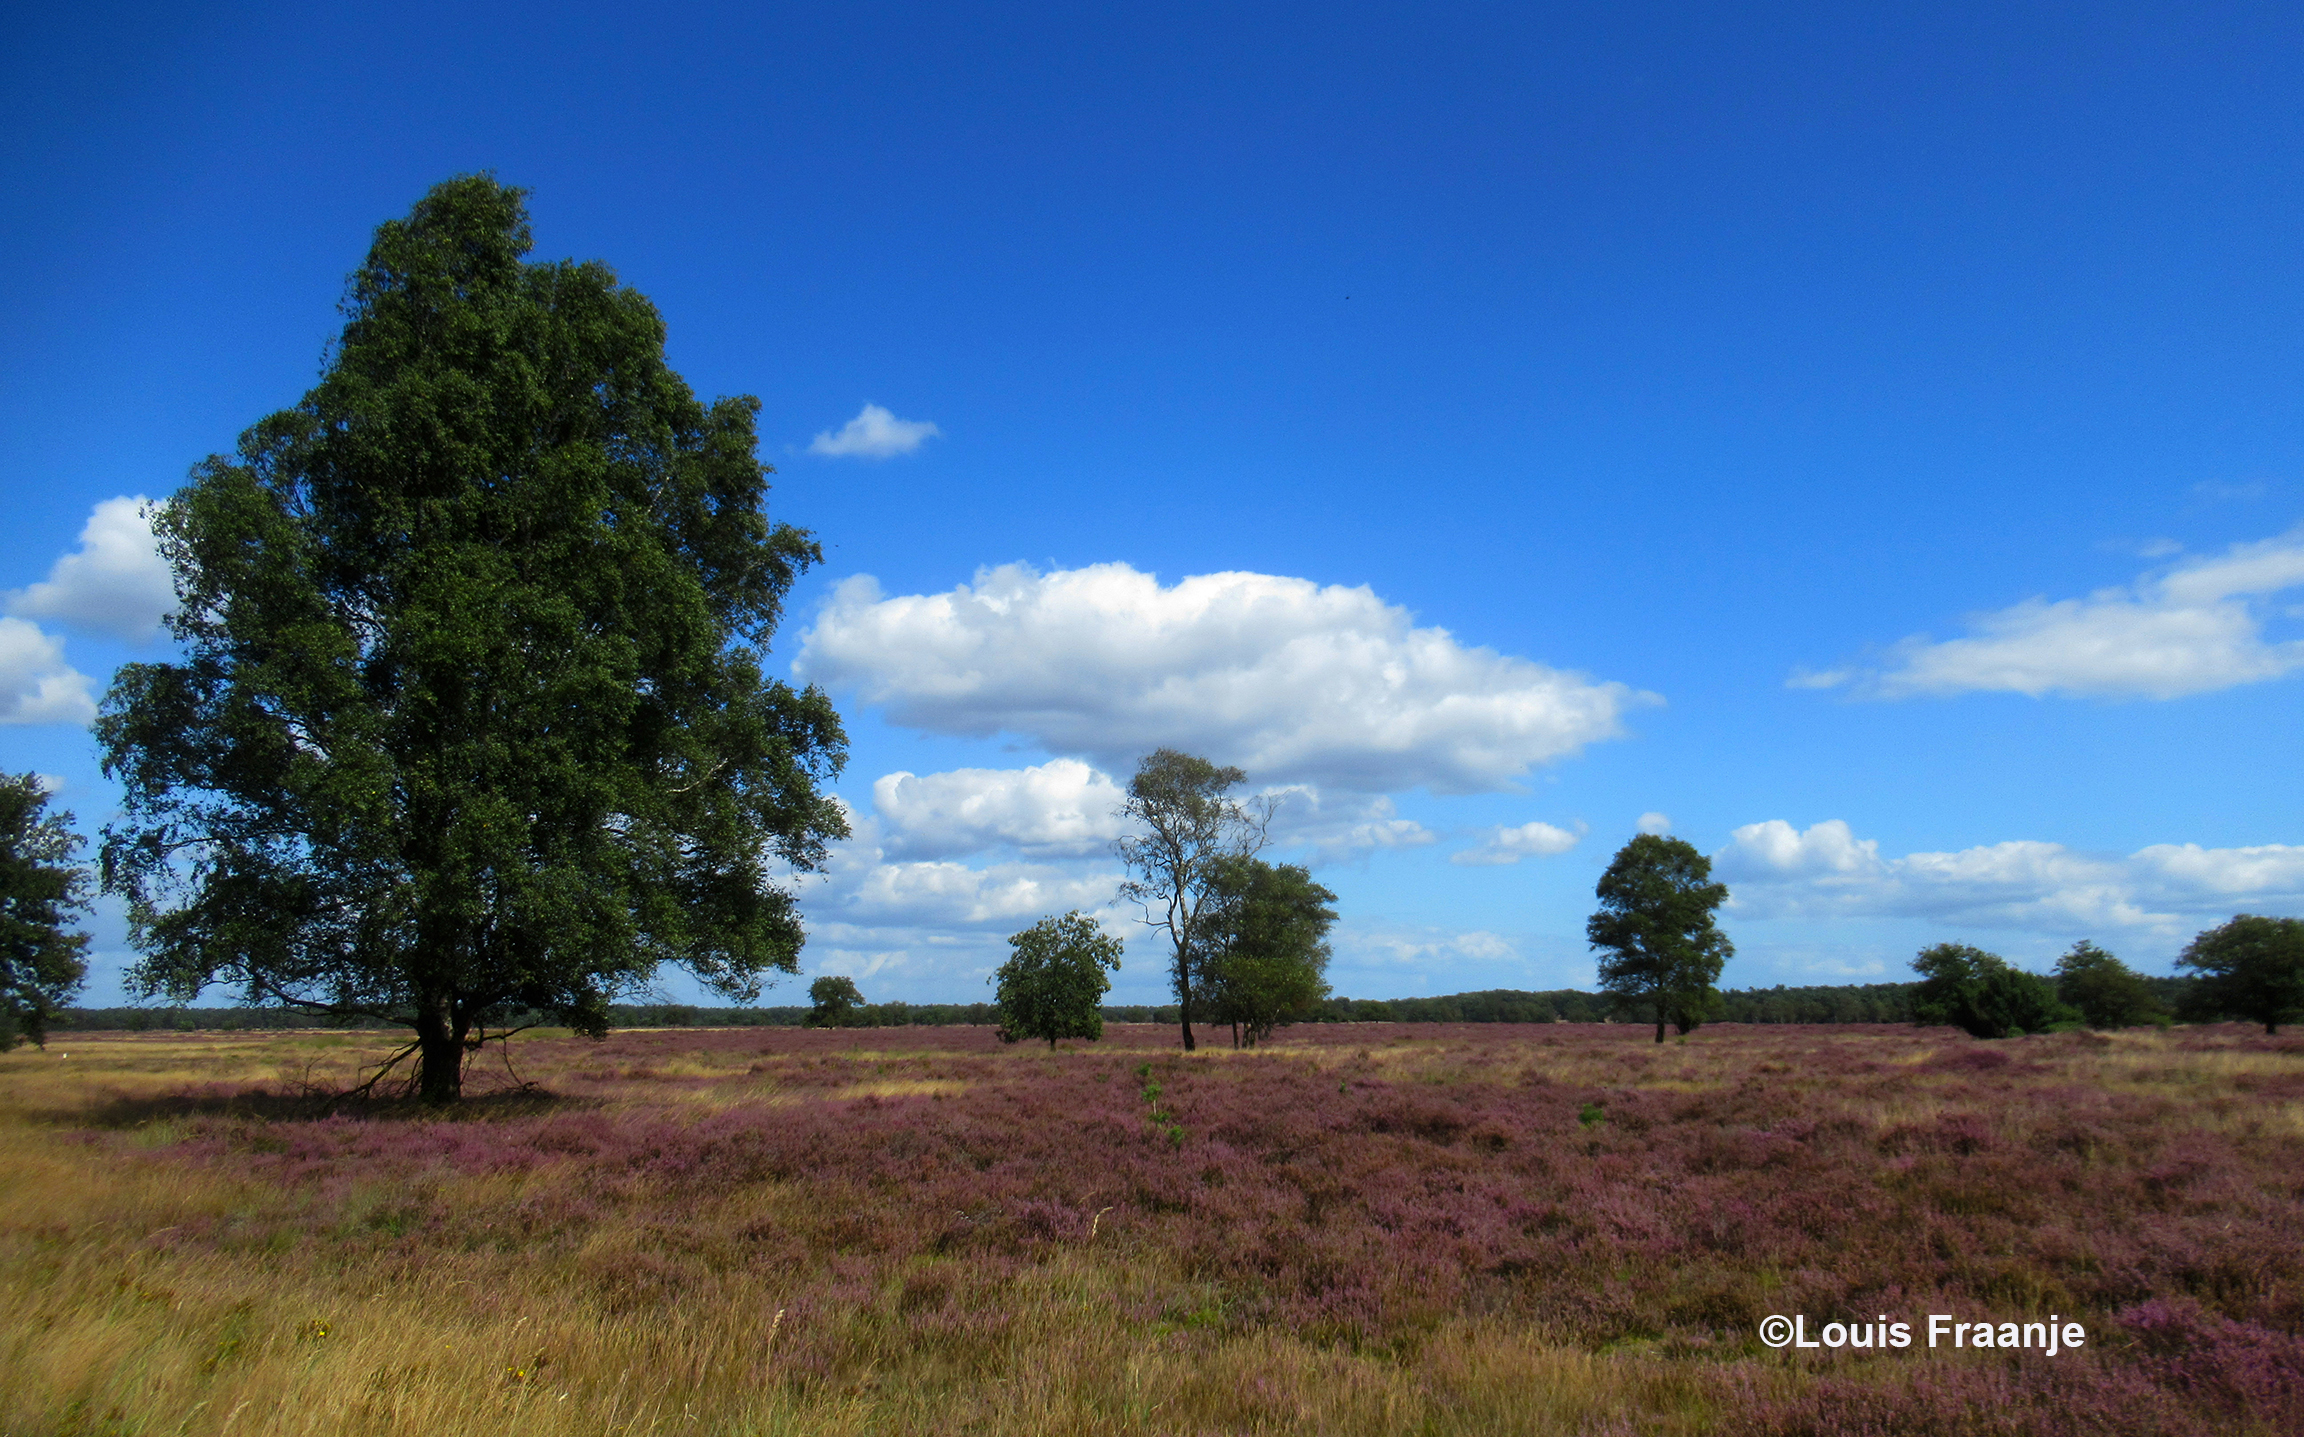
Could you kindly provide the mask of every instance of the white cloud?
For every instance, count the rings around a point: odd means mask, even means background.
[[[1580,823],[1574,833],[1542,822],[1533,821],[1516,827],[1499,826],[1490,830],[1482,846],[1450,855],[1450,863],[1461,865],[1496,865],[1515,864],[1528,856],[1551,856],[1566,852],[1581,840],[1584,830]]]
[[[885,775],[873,784],[874,806],[886,824],[889,852],[903,857],[947,859],[1007,844],[1033,856],[1072,856],[1106,852],[1125,827],[1116,813],[1126,795],[1112,779],[1079,760],[1065,758],[1018,770],[962,769],[922,776],[902,771]]]
[[[60,643],[31,623],[17,617],[0,617],[0,724],[88,723],[94,720],[97,710],[90,692],[90,679],[66,664]]]
[[[2191,492],[2197,497],[2207,500],[2251,500],[2263,497],[2269,487],[2261,480],[2236,482],[2204,480],[2191,485]]]
[[[1283,785],[1266,790],[1275,805],[1270,834],[1277,847],[1311,849],[1313,862],[1334,862],[1363,857],[1376,850],[1424,846],[1438,841],[1439,835],[1419,822],[1398,816],[1396,804],[1389,796],[1327,793],[1312,785]]]
[[[2269,642],[2264,633],[2268,597],[2304,584],[2304,529],[2255,543],[2236,545],[2220,557],[2192,562],[2078,599],[2033,599],[1970,618],[1970,636],[1939,642],[1915,635],[1892,648],[1890,665],[1875,674],[1844,670],[1815,674],[1796,672],[1789,682],[1793,687],[1826,687],[1852,682],[1859,691],[1890,698],[1982,691],[2166,699],[2274,679],[2304,668],[2304,640]]]
[[[1574,942],[1521,933],[1395,922],[1346,912],[1330,938],[1333,954],[1327,977],[1339,996],[1443,994],[1504,988],[1523,990],[1592,986],[1592,963],[1579,933]]]
[[[1122,875],[1112,865],[1011,861],[976,867],[945,860],[900,860],[892,858],[882,823],[849,813],[852,838],[832,845],[824,871],[797,877],[794,884],[810,925],[839,924],[848,935],[902,929],[916,940],[932,941],[935,937],[1018,930],[1045,916],[1079,909],[1098,913],[1115,909]]]
[[[1487,930],[1448,930],[1439,928],[1347,923],[1340,927],[1334,945],[1338,962],[1352,968],[1421,966],[1445,969],[1464,963],[1496,963],[1518,959],[1520,951],[1511,940]]]
[[[1621,733],[1623,711],[1655,696],[1457,642],[1445,629],[1415,627],[1406,609],[1382,603],[1367,587],[1319,586],[1302,579],[1238,572],[1189,577],[1169,587],[1123,563],[1041,573],[1021,564],[979,571],[973,583],[942,594],[886,597],[868,575],[839,584],[806,637],[796,668],[812,681],[856,689],[901,725],[964,737],[1017,734],[1056,752],[1084,754],[1118,773],[1155,746],[1174,745],[1242,766],[1260,783],[1308,782],[1371,794],[1424,784],[1439,792],[1484,791],[1508,786],[1531,768]]]
[[[1636,822],[1636,830],[1643,834],[1660,835],[1669,833],[1672,827],[1672,821],[1667,814],[1657,811],[1649,811],[1640,815]]]
[[[176,607],[172,573],[157,552],[149,520],[150,501],[139,495],[110,498],[96,504],[80,535],[80,548],[55,560],[47,579],[6,597],[7,612],[21,617],[54,620],[73,628],[104,633],[136,643],[158,636],[162,618]]]
[[[2198,919],[2250,909],[2293,907],[2304,900],[2304,846],[2274,845],[2209,850],[2196,845],[2155,845],[2126,856],[2085,853],[2051,842],[2012,841],[1960,850],[1881,858],[1876,840],[1858,839],[1843,820],[1829,820],[1803,831],[1780,819],[1740,827],[1715,858],[1715,875],[1732,886],[1731,907],[1750,918],[1910,917],[1973,926],[2015,928],[2061,935],[2114,928],[2139,928],[2174,933]]]
[[[1044,916],[1075,910],[1098,910],[1111,904],[1121,879],[1118,872],[1081,874],[1045,864],[1003,863],[980,869],[946,861],[884,863],[876,866],[844,897],[837,910],[845,920],[877,927],[944,928],[1024,928]]]
[[[809,452],[824,456],[882,459],[915,452],[927,439],[941,434],[938,426],[931,422],[898,419],[891,411],[879,405],[866,403],[858,414],[836,432],[826,431],[818,433],[809,446]]]

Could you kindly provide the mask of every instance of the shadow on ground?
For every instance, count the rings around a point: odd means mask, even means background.
[[[154,1095],[113,1095],[78,1108],[55,1108],[30,1114],[38,1122],[59,1127],[104,1130],[129,1130],[159,1121],[204,1117],[234,1118],[264,1122],[304,1122],[335,1116],[371,1121],[478,1122],[499,1121],[602,1106],[597,1099],[564,1097],[531,1085],[469,1093],[456,1104],[434,1106],[403,1094],[376,1095],[322,1089],[218,1086]]]

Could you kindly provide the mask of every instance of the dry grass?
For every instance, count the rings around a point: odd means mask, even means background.
[[[1931,1065],[1946,1038],[1873,1029],[1721,1030],[1657,1049],[1632,1028],[1301,1032],[1253,1054],[1173,1055],[1165,1030],[1118,1030],[1094,1050],[1001,1049],[980,1032],[623,1034],[600,1046],[553,1034],[522,1035],[511,1061],[554,1095],[485,1098],[451,1119],[386,1109],[318,1125],[294,1094],[348,1081],[388,1045],[342,1034],[75,1035],[0,1060],[0,1433],[14,1434],[1037,1433],[1507,1433],[1875,1430],[1800,1424],[1799,1405],[1850,1379],[1895,1408],[1917,1368],[1879,1358],[1822,1369],[1758,1348],[1739,1314],[1771,1310],[1771,1289],[1812,1279],[1776,1257],[1721,1258],[1725,1297],[1687,1290],[1686,1263],[1652,1265],[1595,1237],[1524,1249],[1582,1273],[1474,1264],[1421,1314],[1320,1331],[1290,1317],[1280,1276],[1251,1278],[1254,1250],[1216,1259],[1232,1209],[1183,1210],[1271,1170],[1350,1193],[1277,1138],[1261,1152],[1216,1114],[1225,1090],[1337,1093],[1339,1133],[1351,1102],[1489,1103],[1536,1092],[1558,1129],[1490,1142],[1560,1151],[1559,1166],[1623,1172],[1579,1189],[1598,1208],[1668,1179],[1630,1166],[1659,1140],[1576,1128],[1574,1096],[1600,1094],[1616,1110],[1766,1089],[1784,1112],[1849,1117],[1849,1181],[1909,1182],[1874,1152],[1883,1135],[1989,1109],[2009,1088],[2094,1089],[2111,1101],[2189,1104],[2186,1129],[2299,1149],[2298,1052],[2156,1034],[2024,1050],[2029,1069],[1981,1094],[1972,1076]],[[1202,1174],[1182,1197],[1059,1170],[1015,1190],[1077,1196],[1078,1215],[994,1237],[991,1210],[935,1212],[998,1144],[920,1150],[917,1189],[904,1166],[808,1171],[781,1159],[706,1180],[697,1168],[746,1125],[882,1123],[879,1153],[936,1123],[960,1133],[1114,1123],[1137,1111],[1137,1062],[1153,1062],[1193,1135],[1172,1162]],[[1560,1283],[1648,1285],[1691,1318],[1602,1341],[1555,1310]],[[1491,1160],[1471,1135],[1383,1140],[1443,1179]],[[2196,1430],[2276,1430],[2256,1413],[2222,1411]],[[496,1167],[474,1155],[498,1139],[522,1161]],[[2127,1430],[2193,1430],[2164,1411]],[[1129,1128],[1111,1140],[1166,1151]],[[591,1148],[552,1147],[582,1129]]]

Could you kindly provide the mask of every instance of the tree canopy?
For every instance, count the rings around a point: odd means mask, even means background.
[[[2195,1000],[2204,1013],[2262,1023],[2268,1035],[2276,1033],[2280,1024],[2304,1021],[2304,919],[2242,915],[2196,936],[2179,957],[2178,964],[2199,974]]]
[[[329,1014],[385,1016],[411,1026],[426,1100],[457,1097],[465,1055],[508,1010],[536,1010],[597,1036],[613,995],[635,992],[667,961],[738,1002],[755,998],[763,971],[795,971],[804,931],[781,874],[816,867],[846,824],[820,788],[842,765],[846,738],[828,698],[763,677],[763,658],[794,578],[822,555],[810,534],[766,519],[752,397],[700,402],[667,363],[658,311],[601,263],[532,262],[524,192],[470,175],[435,186],[404,219],[383,224],[343,303],[348,322],[315,389],[195,468],[154,525],[177,586],[181,661],[125,666],[107,696],[97,731],[126,802],[102,849],[105,884],[128,898],[140,992],[187,999],[211,983]]]
[[[1146,924],[1164,932],[1170,941],[1170,978],[1179,1006],[1184,1048],[1194,1050],[1195,976],[1204,943],[1203,920],[1212,885],[1226,864],[1254,856],[1265,844],[1271,811],[1268,804],[1254,800],[1244,803],[1229,794],[1247,778],[1242,770],[1164,747],[1140,760],[1121,812],[1138,827],[1116,844],[1120,857],[1135,876],[1122,886],[1121,895],[1143,906]]]
[[[859,1010],[865,1006],[863,997],[854,981],[846,976],[827,975],[816,978],[808,989],[811,1007],[803,1022],[808,1027],[845,1027],[855,1025]]]
[[[2046,1030],[2058,1023],[2073,1021],[2078,1015],[2059,1001],[2055,988],[2045,978],[2015,968],[1998,955],[1968,945],[1944,943],[1920,951],[1912,965],[1922,980],[1912,996],[1913,1021],[1919,1026],[1956,1025],[1976,1037],[1993,1039]]]
[[[1124,947],[1084,914],[1075,910],[1060,917],[1048,917],[1009,938],[1012,954],[994,974],[1001,1040],[1008,1043],[1027,1038],[1045,1039],[1052,1048],[1060,1038],[1101,1039],[1103,1028],[1101,1000],[1110,987],[1109,972],[1119,969]]]
[[[1198,978],[1208,1021],[1232,1025],[1238,1042],[1252,1046],[1325,999],[1330,991],[1324,976],[1331,952],[1325,937],[1336,919],[1335,894],[1314,881],[1306,867],[1271,864],[1255,858],[1237,858],[1220,865],[1213,876],[1204,918]]]
[[[2056,997],[2078,1013],[2083,1022],[2094,1028],[2122,1028],[2166,1021],[2164,1009],[2146,980],[2113,955],[2087,940],[2082,940],[2059,959],[2055,971]]]
[[[1713,986],[1734,947],[1714,923],[1714,912],[1727,896],[1727,886],[1710,881],[1710,861],[1685,840],[1641,833],[1621,848],[1595,888],[1601,906],[1587,922],[1590,946],[1605,953],[1597,968],[1601,988],[1623,1003],[1652,1011],[1657,1043],[1663,1042],[1667,1023],[1680,1018],[1686,1032],[1709,1007]]]
[[[86,907],[87,874],[73,859],[82,841],[72,827],[71,813],[46,814],[48,794],[38,774],[0,775],[0,1053],[27,1039],[44,1046],[47,1029],[84,978],[87,936],[71,928]]]

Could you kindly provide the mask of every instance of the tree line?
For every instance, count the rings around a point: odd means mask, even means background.
[[[1531,991],[1500,989],[1393,999],[1327,997],[1294,1016],[1301,1023],[1598,1023],[1615,1021],[1620,1011],[1612,994],[1570,989]],[[815,1004],[721,1007],[672,1003],[614,1004],[608,1010],[609,1025],[617,1029],[685,1027],[710,1028],[791,1027],[832,1027],[999,1026],[1002,1010],[994,1002],[949,1003],[867,1002],[859,995],[855,1003],[827,1011]],[[1789,986],[1722,991],[1716,1024],[1911,1024],[1919,982]],[[256,1031],[328,1026],[353,1030],[384,1030],[395,1026],[383,1018],[320,1020],[305,1011],[278,1007],[119,1006],[58,1008],[50,1017],[50,1031]],[[2137,975],[2166,1016],[2211,1022],[2232,1016],[2200,1003],[2196,977]],[[1104,1024],[1177,1025],[1179,1004],[1099,1004],[1098,1014]],[[545,1022],[547,1014],[512,1015]]]

